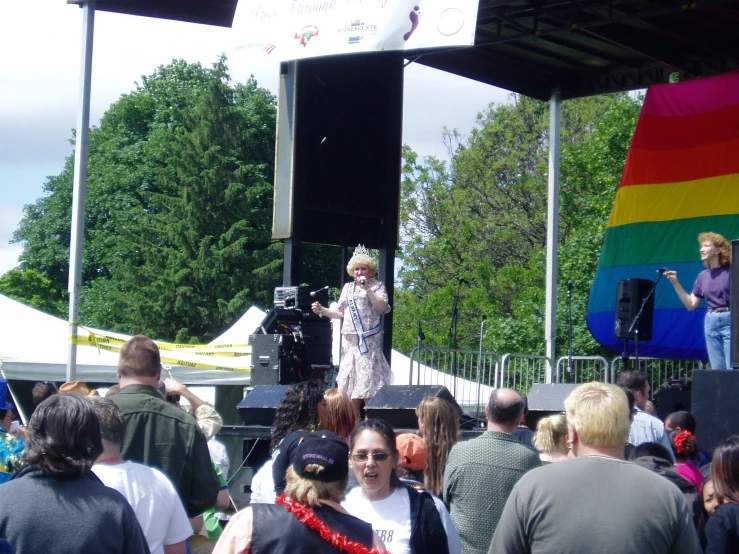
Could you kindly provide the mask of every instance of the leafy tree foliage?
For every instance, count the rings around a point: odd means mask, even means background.
[[[207,342],[233,322],[252,303],[271,304],[273,287],[281,282],[282,244],[271,241],[272,189],[276,114],[274,97],[251,78],[246,84],[231,83],[224,58],[208,69],[179,60],[159,68],[111,106],[90,136],[90,143],[83,276],[80,316],[81,322],[129,333],[143,333],[180,342]],[[67,284],[73,159],[70,155],[61,174],[46,181],[44,197],[25,208],[24,217],[13,238],[24,245],[20,269],[34,269],[50,281],[50,290],[64,291]],[[321,271],[312,278],[323,279]]]
[[[41,311],[61,317],[65,317],[67,306],[58,291],[53,288],[51,281],[33,269],[25,270],[14,269],[7,272],[0,277],[0,293]]]
[[[458,335],[460,347],[477,348],[482,315],[488,317],[484,348],[500,352],[544,354],[545,266],[549,104],[514,94],[508,104],[490,106],[467,138],[446,130],[444,136],[452,155],[449,165],[432,157],[421,160],[407,145],[404,149],[401,212],[402,266],[396,300],[394,341],[397,348],[407,352],[416,345],[415,320],[423,320],[428,345],[449,346],[451,311],[460,277],[472,283],[460,288]],[[588,292],[592,282],[606,224],[640,105],[639,99],[623,94],[563,102],[560,226],[559,302],[557,352],[566,352],[566,280],[574,280],[572,306],[575,355],[599,352],[584,323]]]

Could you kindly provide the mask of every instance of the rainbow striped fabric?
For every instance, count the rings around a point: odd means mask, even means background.
[[[716,232],[730,240],[739,238],[739,71],[683,83],[654,86],[648,90],[636,127],[610,217],[600,258],[588,304],[587,324],[595,339],[604,346],[621,354],[624,344],[614,338],[616,291],[619,280],[635,278],[657,279],[659,268],[675,269],[683,286],[690,293],[696,276],[704,269],[700,259],[697,237],[700,232]],[[656,285],[653,340],[639,345],[639,355],[666,358],[707,359],[703,329],[706,304],[691,313],[686,310],[666,277]]]

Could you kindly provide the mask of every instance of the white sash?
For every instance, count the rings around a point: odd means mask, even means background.
[[[376,326],[369,330],[365,331],[363,325],[354,297],[354,291],[356,287],[356,281],[347,293],[347,300],[351,318],[356,333],[358,337],[358,345],[360,353],[364,355],[368,353],[369,349],[367,345],[366,338],[376,335],[382,331],[382,321]]]

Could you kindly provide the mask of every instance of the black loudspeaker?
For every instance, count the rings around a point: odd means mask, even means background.
[[[619,282],[617,288],[615,315],[615,338],[623,340],[635,340],[637,330],[640,343],[650,341],[652,337],[654,305],[654,295],[648,296],[654,287],[654,282],[647,279],[628,279]],[[638,324],[629,332],[641,308],[644,300],[650,296],[641,314]]]
[[[403,56],[393,52],[321,57],[297,61],[298,94],[295,107],[294,200],[296,235],[306,242],[354,246],[360,242],[371,248],[387,247],[387,236],[397,237],[402,140]]]
[[[695,370],[693,375],[692,398],[692,412],[697,422],[696,439],[699,445],[705,450],[712,451],[717,445],[730,436],[739,434],[739,404],[736,400],[739,396],[739,371],[725,370]]]
[[[658,418],[664,421],[666,417],[672,413],[679,411],[686,411],[690,412],[692,409],[692,392],[690,388],[684,389],[663,389],[658,392],[655,398]]]
[[[417,417],[415,411],[425,396],[440,397],[454,405],[460,417],[462,416],[462,410],[448,389],[441,385],[389,385],[381,388],[365,407],[365,411],[368,418],[385,420],[395,428],[408,429],[418,429]]]
[[[564,411],[564,401],[571,392],[579,385],[577,384],[534,384],[527,395],[529,412],[545,412],[558,413]]]
[[[730,363],[732,368],[739,369],[739,335],[736,331],[739,327],[739,309],[731,309],[731,358]],[[731,251],[732,255],[730,285],[730,298],[739,298],[739,296],[731,296],[734,295],[739,295],[739,240],[733,240],[731,243]]]
[[[246,425],[253,425],[272,426],[274,422],[276,409],[287,390],[289,386],[283,385],[261,385],[255,386],[237,406],[242,422]]]

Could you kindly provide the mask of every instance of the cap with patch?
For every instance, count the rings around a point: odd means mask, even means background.
[[[339,481],[348,475],[348,454],[349,450],[347,444],[334,434],[326,431],[317,431],[303,437],[295,452],[293,467],[298,476],[306,479],[327,482]],[[307,468],[313,464],[319,467]]]

